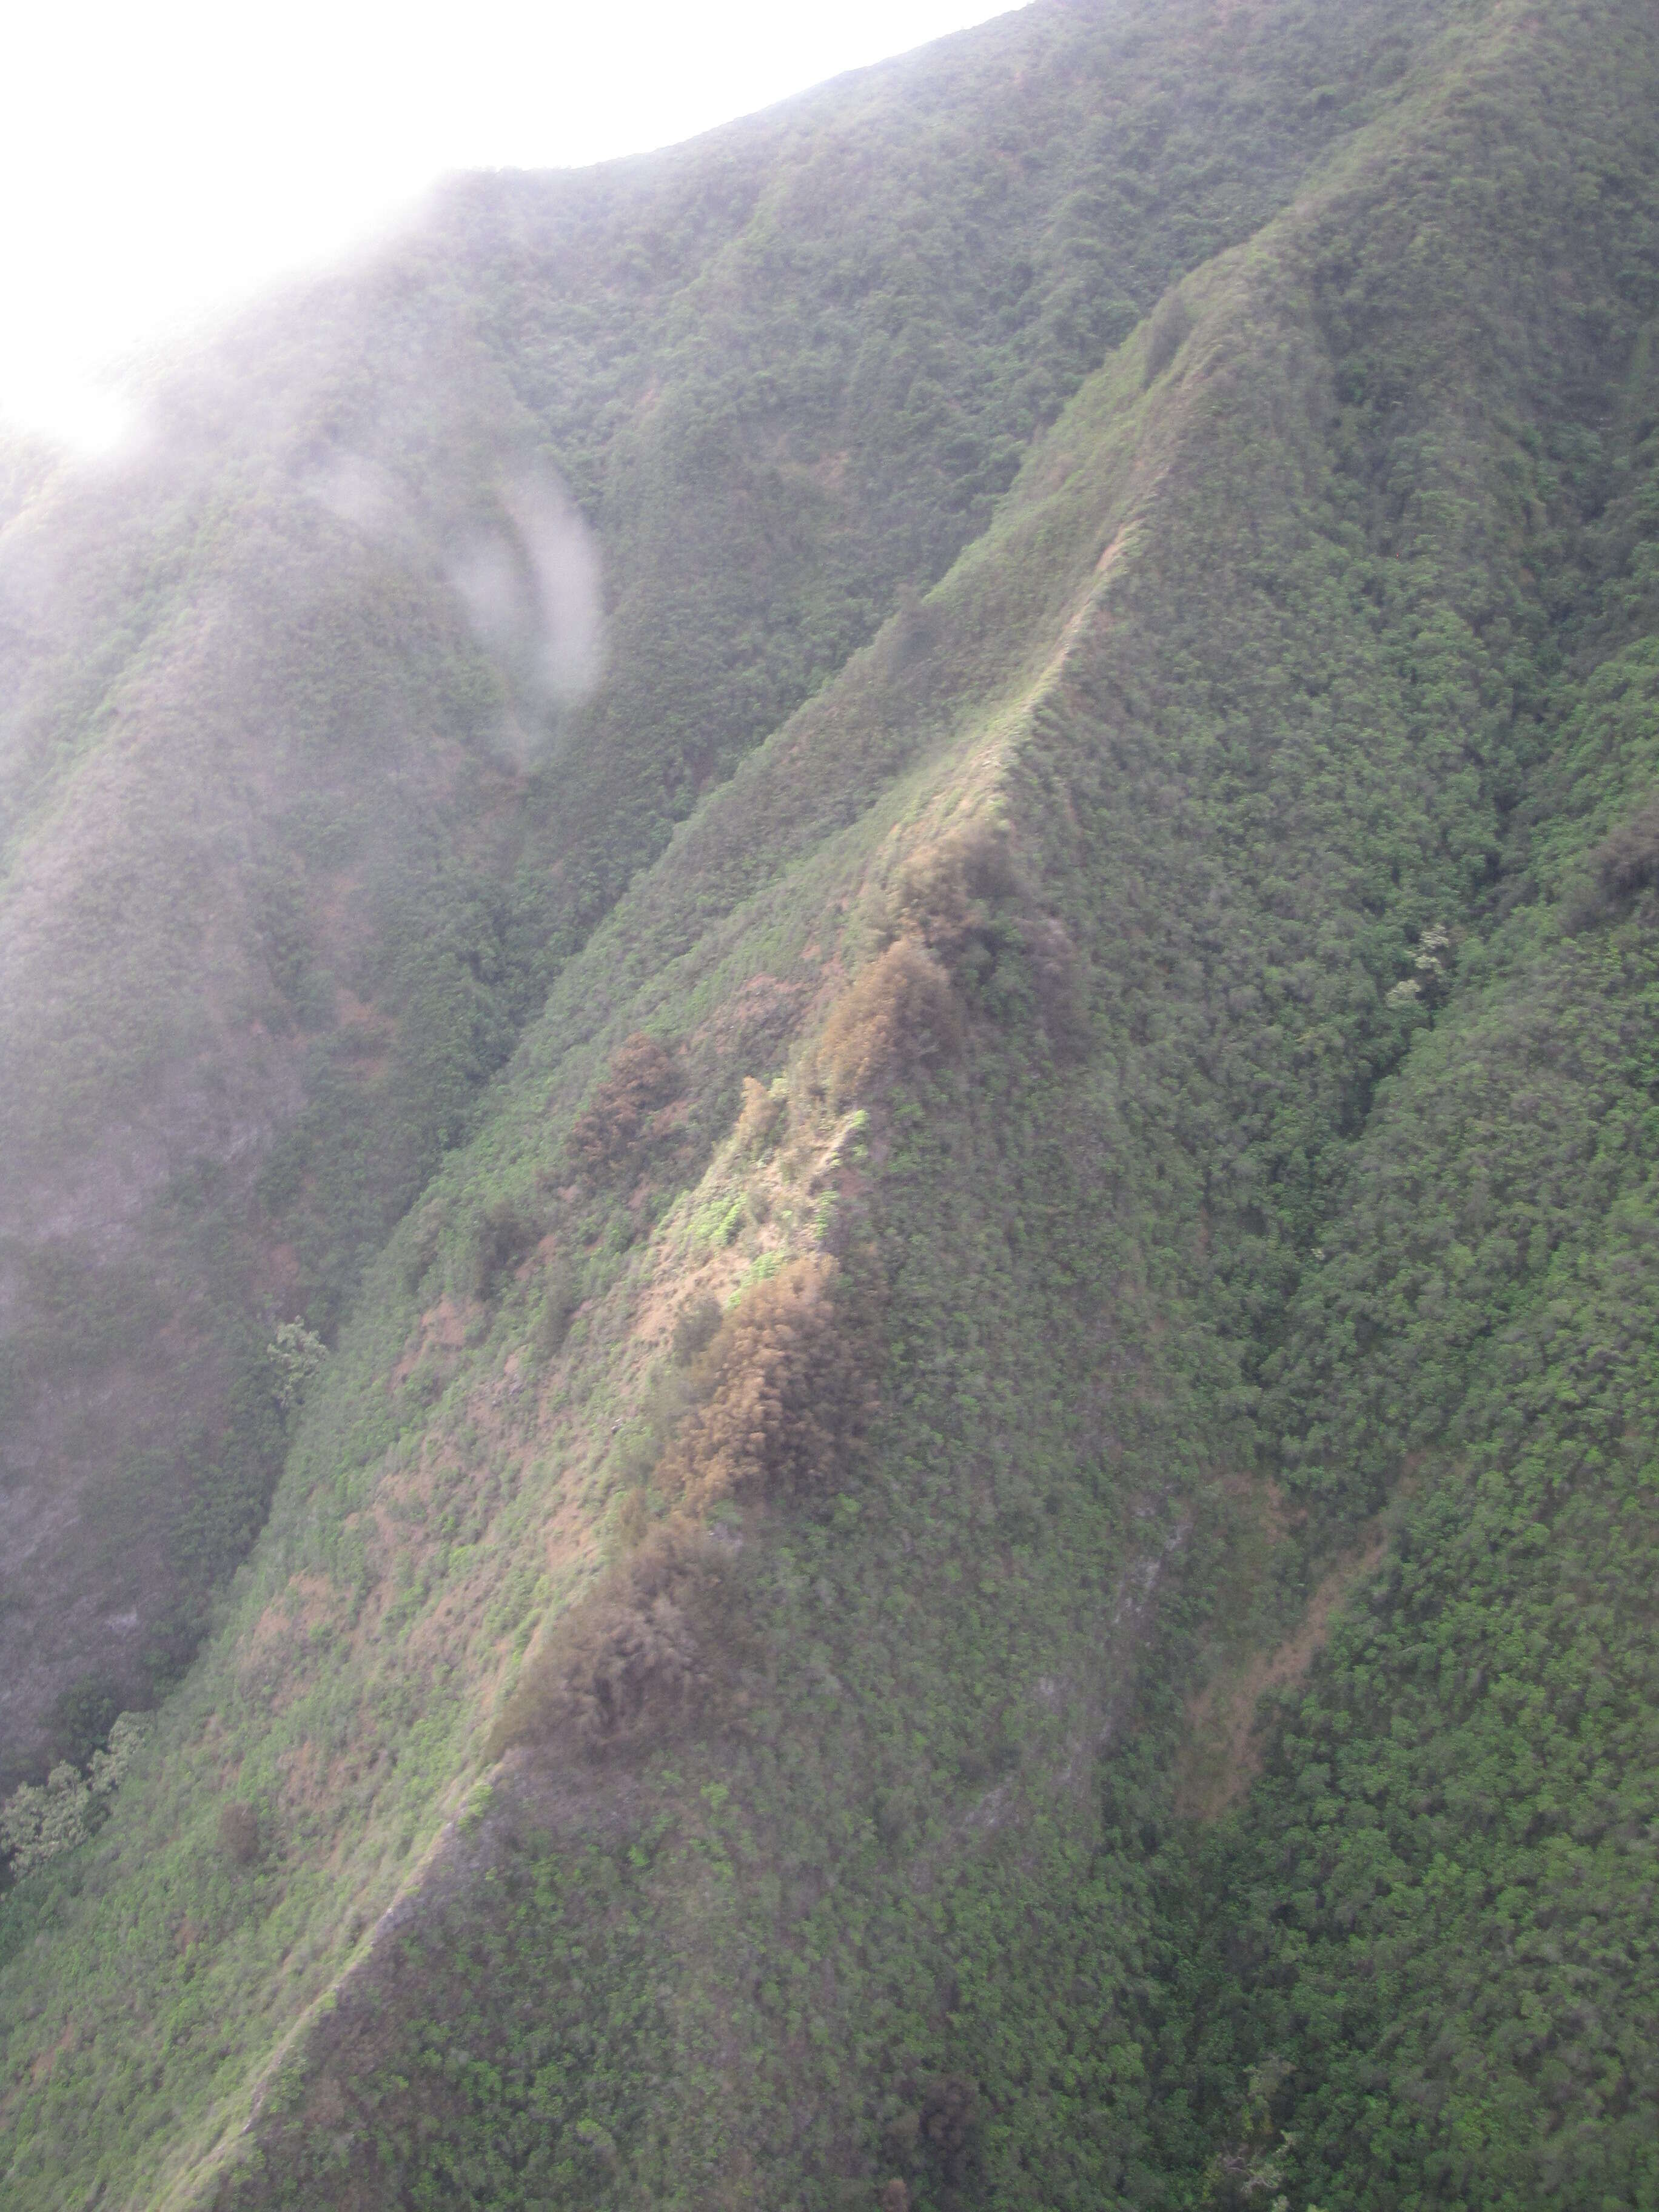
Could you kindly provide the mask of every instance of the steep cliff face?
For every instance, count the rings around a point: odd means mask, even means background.
[[[420,572],[420,635],[450,640],[412,708],[382,708],[394,799],[293,882],[327,1017],[264,1020],[268,1105],[203,1079],[193,1158],[217,1148],[214,1266],[270,1265],[343,1318],[299,1415],[267,1526],[93,1839],[17,1885],[1,1906],[8,2188],[20,2204],[1297,2206],[1643,2203],[1655,2188],[1649,1889],[1658,39],[1650,9],[1039,9],[655,166],[459,191],[385,285],[476,375],[411,380],[382,447],[334,401],[283,495],[359,561]],[[495,1023],[437,1136],[395,1088],[448,871],[496,918],[501,967],[458,956]],[[583,659],[590,553],[605,580],[604,672]],[[180,750],[179,806],[229,770]],[[410,691],[424,663],[401,630],[383,679]]]
[[[366,1263],[428,1176],[561,965],[691,806],[981,531],[1031,437],[1179,272],[1253,230],[1318,155],[1396,88],[1437,19],[1432,7],[1378,3],[1349,21],[1316,9],[1274,28],[1199,9],[1043,8],[665,155],[580,177],[482,179],[450,190],[422,232],[364,269],[266,309],[157,392],[144,450],[106,471],[58,477],[21,457],[3,553],[0,1126],[10,1167],[3,1203],[6,1559],[0,1773],[64,1744],[63,1697],[145,1703],[175,1677],[264,1515],[285,1444],[265,1356],[275,1324],[299,1315],[331,1340]]]

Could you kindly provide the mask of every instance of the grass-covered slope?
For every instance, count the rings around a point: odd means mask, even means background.
[[[1644,6],[1450,9],[1430,62],[1248,242],[1204,264],[1081,385],[976,541],[713,793],[562,971],[477,1120],[379,1258],[304,1412],[269,1527],[97,1837],[4,1899],[5,2188],[19,2204],[597,2205],[1628,2204],[1653,2195],[1647,1496],[1653,550],[1656,28]],[[1228,37],[1296,39],[1328,11],[1227,10]],[[1215,1717],[1314,1662],[1263,1736]],[[1370,60],[1313,106],[1360,99]]]
[[[172,1680],[263,1516],[284,1445],[265,1346],[295,1314],[331,1341],[364,1264],[420,1188],[568,954],[694,804],[981,532],[1031,439],[1176,275],[1254,231],[1330,147],[1407,94],[1443,17],[1430,0],[1371,0],[1359,9],[1041,5],[921,58],[860,76],[678,152],[580,176],[483,178],[449,188],[420,230],[364,268],[264,309],[155,392],[143,450],[102,470],[67,475],[27,453],[9,466],[0,573],[0,986],[3,1460],[0,1777],[81,1743],[91,1722]]]

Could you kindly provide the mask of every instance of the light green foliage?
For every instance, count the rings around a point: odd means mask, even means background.
[[[112,1723],[106,1747],[94,1750],[85,1778],[69,1762],[60,1762],[52,1769],[44,1785],[21,1784],[0,1808],[0,1850],[9,1858],[13,1880],[20,1880],[89,1838],[100,1801],[110,1797],[123,1782],[149,1728],[147,1716],[124,1712]]]
[[[23,1784],[0,1808],[0,1844],[9,1858],[14,1878],[21,1879],[52,1859],[86,1841],[89,1832],[87,1824],[89,1795],[87,1784],[73,1766],[65,1762],[54,1766],[43,1786]]]
[[[267,1357],[273,1376],[273,1390],[279,1407],[286,1415],[298,1409],[307,1388],[327,1358],[327,1349],[320,1338],[296,1318],[278,1325],[274,1339],[267,1349]]]
[[[88,1789],[93,1798],[106,1797],[118,1789],[126,1778],[139,1749],[152,1726],[148,1716],[134,1713],[119,1715],[112,1727],[106,1747],[93,1753],[88,1777]]]

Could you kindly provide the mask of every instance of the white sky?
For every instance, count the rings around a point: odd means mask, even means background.
[[[282,275],[328,260],[395,220],[440,173],[459,167],[574,166],[672,143],[833,76],[1005,11],[1012,0],[839,0],[829,9],[713,0],[700,8],[639,0],[626,7],[513,0],[323,0],[237,6],[236,0],[24,0],[6,28],[7,111],[0,147],[0,418],[93,447],[117,434],[124,415],[116,380],[122,361],[239,302]]]

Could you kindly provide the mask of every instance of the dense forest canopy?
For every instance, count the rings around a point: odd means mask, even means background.
[[[18,2206],[1176,2208],[1593,2212],[1659,2202],[1656,1544],[1659,1267],[1659,24],[1646,0],[1041,0],[1013,15],[667,153],[577,175],[467,178],[369,264],[267,304],[157,386],[145,442],[95,471],[21,446],[0,456],[0,2174]]]

